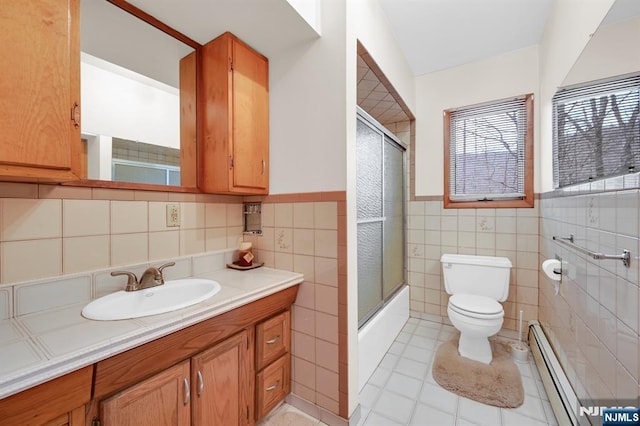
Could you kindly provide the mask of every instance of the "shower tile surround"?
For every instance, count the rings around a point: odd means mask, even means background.
[[[553,283],[540,270],[539,319],[574,389],[582,401],[596,399],[639,404],[640,336],[640,294],[638,277],[640,272],[639,252],[640,248],[639,238],[640,176],[636,174],[573,187],[544,194],[540,202],[540,252],[538,263],[559,255],[565,263],[558,295],[555,295]],[[631,266],[627,268],[618,260],[594,260],[552,240],[553,235],[567,237],[572,233],[575,237],[575,243],[592,251],[607,254],[620,254],[624,248],[631,251]]]

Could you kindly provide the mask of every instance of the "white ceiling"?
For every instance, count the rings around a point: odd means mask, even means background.
[[[420,75],[475,61],[484,58],[535,45],[539,43],[550,9],[552,0],[378,0],[387,16],[393,32],[414,74]]]

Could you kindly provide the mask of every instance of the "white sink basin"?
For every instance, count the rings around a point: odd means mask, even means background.
[[[202,302],[220,291],[220,284],[212,280],[192,278],[166,281],[163,285],[131,292],[119,291],[94,300],[83,308],[82,315],[88,319],[99,320],[117,320],[134,318],[164,313],[184,308]]]

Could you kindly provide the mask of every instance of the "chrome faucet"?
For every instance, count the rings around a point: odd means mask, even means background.
[[[174,266],[176,262],[170,262],[158,267],[153,266],[146,269],[139,281],[134,273],[127,271],[117,271],[111,272],[112,276],[126,275],[128,278],[125,290],[127,292],[140,290],[157,286],[164,284],[163,269],[167,267]]]

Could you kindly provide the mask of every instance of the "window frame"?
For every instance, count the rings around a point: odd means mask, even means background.
[[[533,103],[534,95],[530,93],[519,97],[525,98],[526,130],[524,152],[525,157],[524,174],[524,191],[525,195],[523,198],[510,200],[485,200],[463,201],[454,201],[450,199],[450,168],[451,164],[450,151],[451,141],[450,137],[451,125],[451,114],[459,108],[454,109],[444,110],[443,115],[444,139],[444,184],[443,207],[446,208],[534,208],[533,178],[534,170],[534,130]],[[501,102],[509,99],[498,100],[483,104],[484,105]]]

